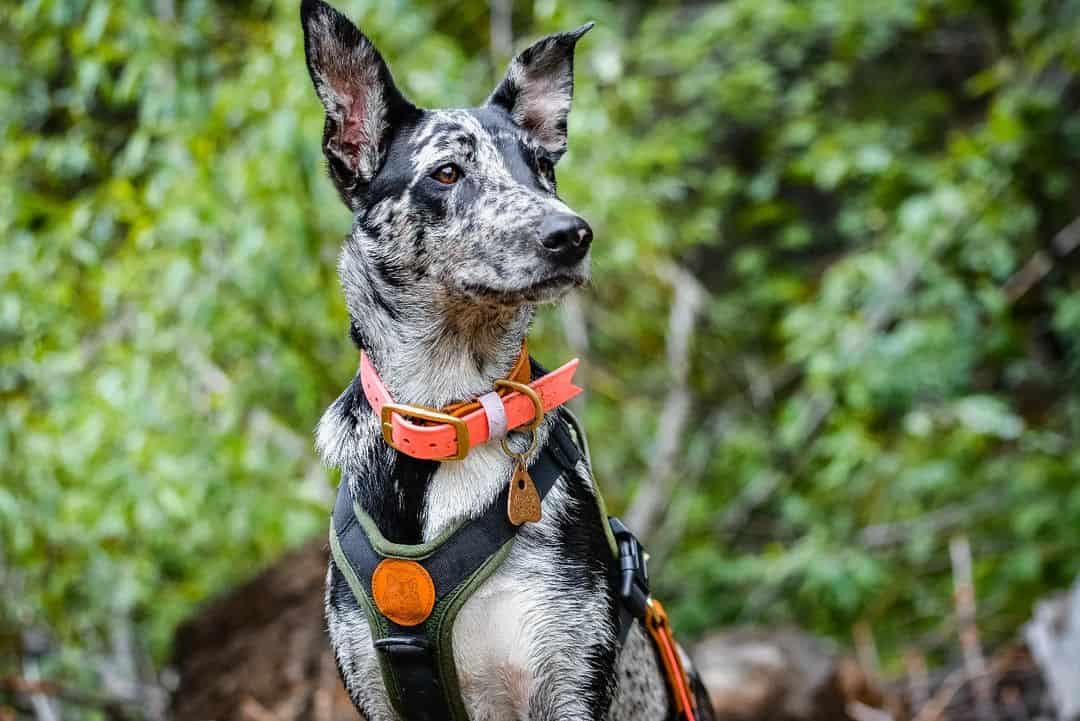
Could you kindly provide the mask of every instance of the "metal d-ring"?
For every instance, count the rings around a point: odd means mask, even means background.
[[[504,452],[513,457],[522,457],[533,452],[537,445],[537,437],[536,430],[542,422],[544,415],[543,403],[535,389],[525,384],[514,381],[499,379],[494,382],[495,387],[506,387],[518,392],[532,400],[535,409],[534,418],[523,430],[530,433],[530,441],[528,449],[522,453],[516,454],[509,449],[506,436],[501,439],[501,445]]]
[[[536,430],[540,425],[544,416],[543,402],[536,390],[526,384],[504,379],[499,379],[494,382],[495,388],[506,387],[518,392],[527,397],[532,401],[535,409],[534,418],[531,423],[527,426],[527,430]]]
[[[503,450],[507,455],[513,458],[521,458],[533,452],[537,445],[537,434],[535,429],[528,428],[523,431],[530,434],[530,440],[528,448],[524,451],[520,453],[513,452],[509,447],[507,441],[507,437],[500,438],[500,443]]]

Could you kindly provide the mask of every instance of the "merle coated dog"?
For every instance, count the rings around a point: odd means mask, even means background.
[[[400,92],[377,49],[347,18],[319,0],[303,0],[301,12],[308,69],[326,112],[323,145],[330,177],[355,220],[340,254],[339,268],[355,343],[369,356],[395,401],[437,408],[482,394],[509,371],[519,354],[537,303],[552,301],[588,280],[591,228],[557,196],[555,166],[566,149],[575,45],[591,26],[545,37],[518,55],[483,107],[432,111],[416,107]],[[560,479],[544,501],[543,520],[523,526],[507,559],[466,603],[453,628],[453,650],[464,703],[473,721],[662,720],[671,709],[665,679],[648,636],[636,624],[621,649],[616,641],[616,600],[610,580],[611,552],[597,518],[593,486],[583,461],[575,474]],[[326,461],[342,470],[342,480],[388,540],[412,544],[428,541],[453,524],[483,512],[509,480],[512,462],[494,442],[475,447],[464,460],[439,463],[412,459],[387,446],[356,378],[321,418],[316,443]],[[359,711],[370,721],[397,720],[382,683],[367,621],[339,570],[330,562],[326,608],[329,632],[345,685]],[[538,431],[542,442],[556,417],[550,413]]]

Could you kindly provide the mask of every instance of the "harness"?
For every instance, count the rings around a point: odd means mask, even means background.
[[[389,542],[351,495],[348,482],[340,484],[332,516],[329,538],[333,558],[368,620],[384,683],[395,711],[406,721],[468,721],[458,682],[452,647],[454,622],[462,606],[508,556],[522,521],[515,517],[513,497],[521,472],[536,489],[536,521],[544,498],[559,479],[588,457],[584,437],[573,415],[561,408],[544,445],[526,469],[523,463],[509,484],[479,517],[458,524],[427,544],[408,545]],[[694,699],[662,605],[650,596],[645,551],[636,537],[617,519],[609,517],[605,531],[618,562],[617,591],[620,597],[619,642],[621,647],[636,619],[652,637],[667,678],[677,721],[695,721]],[[381,412],[388,443],[394,433],[386,417],[397,412],[424,419],[443,414],[423,408],[427,416],[418,414],[415,407],[390,404],[387,395],[379,399],[372,367],[364,385],[369,400],[383,400]],[[539,397],[528,404],[536,407],[536,417],[517,423],[509,421],[505,432],[530,420],[538,424],[544,399]],[[516,389],[499,397],[500,405],[509,406],[528,394]],[[498,416],[491,398],[480,406],[482,414]],[[607,518],[598,489],[594,488],[602,518]],[[397,440],[408,433],[409,421],[404,418]],[[473,445],[457,437],[451,447]],[[556,374],[549,374],[529,385],[533,388]],[[431,435],[433,425],[414,425]],[[464,405],[458,409],[475,414],[475,409]]]

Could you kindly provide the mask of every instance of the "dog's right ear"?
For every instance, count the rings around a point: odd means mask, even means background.
[[[355,210],[356,190],[370,182],[384,161],[386,147],[394,129],[421,112],[397,90],[388,67],[375,47],[344,15],[320,0],[302,0],[301,19],[304,31],[306,61],[316,91],[326,110],[323,145],[331,176],[347,205]]]

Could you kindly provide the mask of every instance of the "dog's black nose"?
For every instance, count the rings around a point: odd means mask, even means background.
[[[540,227],[540,244],[555,261],[565,265],[571,265],[581,260],[588,252],[593,236],[590,226],[580,217],[570,214],[547,215],[543,220]]]

